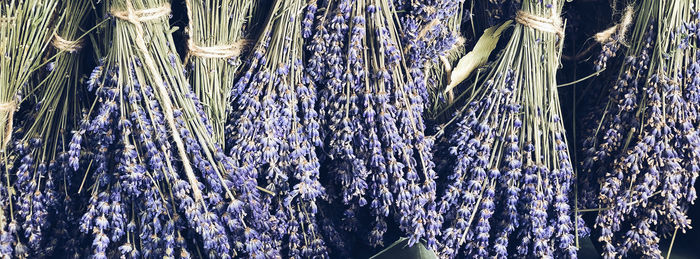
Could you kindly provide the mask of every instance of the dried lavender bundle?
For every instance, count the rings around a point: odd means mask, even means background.
[[[28,243],[35,248],[39,239],[36,235],[39,231],[44,214],[38,212],[36,217],[24,218],[18,218],[27,214],[14,214],[30,210],[25,208],[12,208],[23,200],[17,196],[17,191],[13,187],[16,180],[10,173],[15,155],[11,156],[6,148],[12,137],[14,115],[22,96],[22,91],[26,89],[29,79],[33,72],[39,68],[39,63],[43,53],[52,37],[52,23],[58,10],[57,6],[59,1],[55,0],[13,1],[0,2],[0,59],[0,146],[2,173],[3,184],[0,185],[0,257],[26,257],[29,253],[26,237],[36,237]],[[28,223],[24,227],[31,230],[29,234],[18,232],[20,225],[18,219]],[[32,207],[33,204],[21,203]]]
[[[24,255],[17,256],[37,256],[42,257],[50,255],[62,239],[61,234],[65,234],[71,216],[63,214],[71,187],[73,173],[68,166],[68,146],[70,139],[70,131],[75,127],[74,123],[80,121],[80,115],[86,96],[79,79],[82,71],[80,50],[83,46],[80,29],[89,8],[89,0],[63,2],[61,7],[63,11],[62,18],[51,41],[51,61],[47,66],[48,74],[41,83],[27,90],[36,97],[35,105],[25,106],[31,111],[20,111],[28,120],[19,123],[18,131],[21,138],[14,147],[14,151],[20,159],[11,179],[12,187],[15,191],[12,196],[12,204],[4,204],[6,212],[13,206],[15,228],[17,232],[17,245],[28,245]]]
[[[227,156],[212,136],[213,130],[197,97],[190,88],[173,41],[168,20],[171,5],[165,0],[112,0],[103,4],[113,18],[110,25],[111,44],[102,62],[93,72],[87,86],[95,90],[98,98],[72,138],[70,146],[70,165],[77,169],[83,152],[90,163],[84,184],[80,189],[89,193],[90,200],[81,220],[80,231],[92,235],[93,257],[100,258],[123,256],[134,257],[189,257],[195,250],[198,256],[227,257],[243,254],[253,257],[264,256],[268,250],[270,238],[266,231],[275,222],[270,222],[268,212],[262,209],[261,198],[253,180],[237,172],[235,162]]]
[[[189,22],[188,30],[190,37],[188,41],[188,65],[191,70],[189,77],[195,93],[203,104],[206,113],[214,130],[214,139],[219,143],[224,144],[224,128],[226,123],[230,101],[229,100],[235,82],[234,78],[239,66],[242,62],[240,58],[245,43],[244,32],[252,1],[238,0],[186,0]]]
[[[659,247],[660,239],[690,228],[690,221],[686,212],[697,196],[693,186],[698,175],[700,159],[700,141],[697,130],[698,120],[700,72],[700,54],[694,46],[698,43],[699,1],[656,1],[646,0],[638,2],[634,29],[624,63],[609,94],[609,100],[598,121],[597,127],[584,142],[585,159],[582,167],[581,182],[583,193],[581,203],[598,213],[595,225],[600,231],[599,241],[603,242],[603,257],[610,258],[622,256],[658,258],[662,256]]]
[[[422,115],[427,94],[424,86],[420,86],[412,77],[404,56],[396,13],[396,7],[389,0],[338,0],[327,1],[317,14],[314,35],[308,46],[311,53],[308,66],[309,75],[319,85],[325,86],[319,91],[319,107],[322,136],[326,144],[329,186],[335,190],[331,201],[332,205],[345,210],[342,217],[333,219],[351,233],[369,232],[368,242],[374,246],[382,245],[384,234],[387,230],[387,220],[396,219],[401,230],[410,237],[411,245],[421,238],[433,239],[437,233],[438,216],[435,212],[435,176],[431,150],[433,139],[425,136]],[[367,204],[371,216],[369,229],[359,223],[357,216]]]
[[[516,16],[516,22],[510,39],[484,81],[473,85],[466,105],[455,118],[459,121],[455,128],[449,127],[453,169],[446,177],[439,202],[439,213],[445,219],[438,253],[444,257],[499,257],[575,257],[574,234],[569,198],[574,198],[570,189],[573,172],[565,137],[557,90],[556,75],[563,36],[560,12],[564,1],[549,1],[525,0]]]
[[[319,169],[320,165],[315,148],[321,144],[319,134],[318,115],[315,109],[316,91],[314,84],[309,79],[304,69],[304,50],[302,32],[302,25],[306,0],[278,0],[273,3],[269,17],[254,49],[244,74],[235,85],[239,94],[235,104],[238,113],[234,126],[237,130],[233,140],[232,155],[240,164],[242,172],[264,184],[265,188],[275,193],[275,197],[271,197],[265,202],[267,209],[274,213],[274,217],[278,220],[272,230],[278,239],[274,240],[275,246],[283,246],[284,257],[301,258],[329,257],[316,216],[318,209],[317,200],[323,196],[325,191],[319,181]]]

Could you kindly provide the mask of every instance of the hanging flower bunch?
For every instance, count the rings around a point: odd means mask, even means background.
[[[424,134],[425,127],[422,116],[427,95],[424,84],[420,85],[414,80],[404,57],[405,50],[402,46],[399,22],[394,14],[396,10],[393,1],[379,0],[335,0],[326,2],[316,15],[316,25],[308,47],[311,53],[307,67],[310,78],[319,86],[319,115],[323,140],[330,189],[334,190],[330,203],[335,208],[343,208],[342,216],[334,217],[337,224],[350,233],[368,232],[368,243],[374,246],[382,245],[388,222],[396,219],[402,231],[409,236],[412,244],[424,237],[431,240],[437,235],[439,218],[435,210],[435,175],[431,151],[434,140]],[[359,219],[363,208],[367,208],[370,214],[369,225],[360,224]]]
[[[238,163],[240,173],[255,180],[275,196],[265,196],[264,206],[276,220],[271,230],[274,239],[271,244],[283,250],[282,257],[299,258],[327,257],[328,253],[316,215],[318,211],[317,201],[324,196],[325,192],[319,181],[319,161],[315,148],[321,144],[319,133],[318,114],[315,109],[316,97],[315,85],[309,79],[304,68],[304,49],[303,28],[305,0],[276,0],[242,76],[235,85],[236,93],[234,118],[231,155]]]
[[[510,39],[486,78],[464,91],[471,92],[464,107],[453,120],[458,122],[455,128],[448,124],[443,130],[450,132],[451,172],[445,176],[438,207],[439,214],[444,216],[439,254],[445,257],[575,257],[573,214],[569,201],[573,196],[571,190],[573,175],[560,109],[555,75],[559,62],[559,54],[563,35],[559,15],[563,3],[559,1],[533,1],[523,1]]]
[[[700,0],[634,0],[619,9],[616,1],[524,0],[2,0],[0,6],[0,258],[402,258],[413,252],[436,258],[574,258],[591,254],[589,239],[605,258],[669,257],[673,246],[683,246],[697,208],[692,208],[700,162],[700,118],[700,63],[699,42]]]
[[[659,245],[661,237],[675,235],[678,230],[684,231],[690,228],[690,221],[686,212],[697,196],[694,186],[700,167],[700,142],[697,129],[698,92],[700,81],[700,57],[693,46],[697,43],[698,1],[640,1],[637,6],[634,31],[630,39],[631,45],[626,52],[626,56],[618,77],[609,91],[609,101],[601,113],[601,118],[584,143],[585,159],[582,166],[581,183],[586,191],[582,197],[582,204],[598,211],[595,226],[600,232],[599,241],[603,243],[603,256],[607,258],[622,256],[662,257]]]
[[[51,42],[50,61],[46,66],[48,74],[46,78],[32,89],[29,101],[33,101],[33,105],[29,105],[19,111],[32,119],[19,123],[24,130],[17,132],[21,138],[13,148],[19,159],[14,173],[16,177],[13,187],[16,193],[14,207],[16,222],[20,237],[17,242],[29,244],[26,256],[44,256],[52,253],[59,243],[65,241],[60,236],[66,234],[75,217],[71,210],[71,197],[67,194],[72,192],[74,180],[73,173],[68,164],[68,155],[71,132],[80,120],[86,102],[89,98],[78,77],[86,67],[81,62],[85,34],[80,33],[81,26],[86,19],[90,1],[63,2],[61,23],[55,31]],[[44,232],[50,229],[54,230],[49,233]]]
[[[188,65],[191,70],[189,76],[190,82],[196,95],[202,103],[206,114],[209,119],[214,131],[214,139],[219,143],[224,144],[224,129],[227,119],[231,94],[235,83],[235,76],[241,63],[242,53],[246,42],[244,38],[248,19],[253,2],[240,0],[236,1],[222,0],[216,1],[186,0],[187,10],[189,22],[188,29],[190,37],[188,41]]]

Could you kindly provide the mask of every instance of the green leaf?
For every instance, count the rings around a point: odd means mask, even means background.
[[[477,68],[481,66],[487,62],[490,55],[495,48],[503,31],[511,25],[512,21],[508,20],[502,24],[491,27],[485,30],[483,34],[479,39],[473,49],[459,60],[457,66],[452,71],[449,79],[449,83],[444,92],[447,93],[464,80]]]
[[[438,259],[435,253],[427,248],[422,241],[417,243],[410,247],[408,245],[408,238],[402,238],[404,237],[398,239],[398,240],[370,258],[371,259]]]

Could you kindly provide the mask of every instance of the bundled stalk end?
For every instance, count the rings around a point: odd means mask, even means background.
[[[243,62],[242,55],[249,42],[244,38],[248,20],[249,11],[253,6],[253,1],[236,1],[222,0],[216,1],[186,0],[189,21],[188,30],[190,37],[187,42],[188,50],[187,62],[190,69],[189,81],[194,86],[193,90],[200,100],[213,128],[215,140],[223,145],[225,140],[225,126],[230,110],[229,106],[231,97],[235,97],[241,93],[234,92],[235,76],[239,67]]]

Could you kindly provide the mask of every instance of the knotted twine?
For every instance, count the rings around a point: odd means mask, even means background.
[[[520,10],[516,13],[515,21],[523,26],[527,27],[544,32],[552,33],[557,35],[559,39],[559,44],[558,50],[557,57],[560,57],[563,46],[564,32],[563,24],[560,15],[557,11],[558,5],[557,0],[553,0],[549,8],[551,11],[551,15],[549,18],[536,15]],[[558,66],[558,64],[553,64],[554,67]]]
[[[111,10],[110,13],[115,17],[129,22],[135,25],[136,36],[132,37],[143,56],[143,60],[145,65],[150,71],[162,101],[161,105],[168,125],[170,129],[180,157],[183,165],[184,170],[192,189],[194,198],[198,201],[204,204],[203,197],[197,180],[188,157],[184,146],[182,137],[177,129],[174,117],[173,106],[163,79],[158,71],[156,67],[156,63],[151,56],[144,40],[145,33],[141,23],[158,19],[170,14],[170,5],[166,3],[162,6],[148,9],[135,10],[130,0],[126,0],[127,10],[123,11],[117,10]],[[230,196],[233,197],[228,189],[228,187],[224,186]]]
[[[515,21],[527,27],[541,31],[546,32],[557,34],[563,40],[564,32],[562,25],[562,21],[560,17],[553,11],[552,16],[549,18],[543,17],[526,12],[522,11],[518,11],[516,14]]]
[[[192,37],[190,37],[187,42],[189,51],[185,60],[189,60],[189,55],[205,58],[235,58],[239,56],[246,42],[245,40],[240,40],[232,44],[228,45],[222,45],[202,46],[196,45]],[[187,12],[189,22],[188,26],[191,33],[193,31],[192,26],[193,22],[192,5],[190,0],[186,0]]]
[[[83,40],[84,39],[80,38],[74,41],[71,41],[64,38],[59,35],[54,31],[53,35],[53,39],[51,42],[54,47],[55,47],[59,50],[68,52],[72,53],[76,52],[82,48],[83,46]]]
[[[614,40],[625,43],[625,38],[628,30],[633,21],[634,15],[634,5],[628,5],[625,9],[619,23],[612,26],[605,30],[595,34],[594,38],[598,43],[604,44],[612,40]],[[613,39],[612,36],[616,34],[618,39]]]
[[[146,9],[134,10],[131,2],[127,0],[127,11],[113,10],[109,11],[113,16],[122,20],[125,20],[135,24],[140,28],[140,23],[149,21],[156,20],[170,14],[171,10],[170,4],[166,3],[163,6]]]
[[[238,41],[233,44],[229,45],[200,46],[196,45],[191,37],[188,41],[189,54],[194,56],[206,58],[234,58],[239,56],[242,48],[245,42],[244,40]]]

